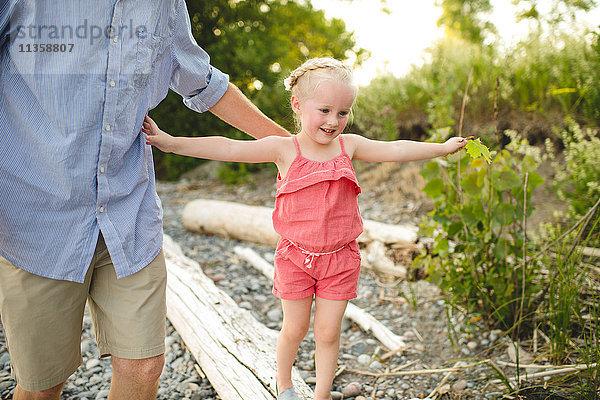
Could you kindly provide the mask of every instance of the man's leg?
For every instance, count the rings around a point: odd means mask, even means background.
[[[98,346],[101,357],[111,356],[113,371],[109,399],[116,400],[155,399],[157,392],[159,379],[164,365],[166,308],[166,267],[164,257],[162,252],[143,269],[129,276],[118,279],[107,251],[104,257],[99,259],[95,265],[90,287],[88,303],[93,321]]]
[[[117,400],[121,399],[134,400],[138,400],[155,399],[157,394],[158,386],[164,363],[164,354],[146,359],[124,359],[112,356],[112,364],[113,372],[109,396],[107,400]]]
[[[17,385],[13,396],[13,400],[60,400],[62,389],[65,383],[62,383],[49,389],[37,392],[32,392],[26,391]]]
[[[15,266],[0,256],[0,313],[10,356],[12,376],[17,382],[14,399],[58,399],[64,383],[72,373],[76,371],[81,362],[80,347],[82,322],[88,289],[85,284],[55,280],[34,275]]]

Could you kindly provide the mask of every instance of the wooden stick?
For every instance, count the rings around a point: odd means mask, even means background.
[[[504,366],[525,369],[546,369],[555,368],[558,366],[550,365],[528,364],[518,364],[511,362],[502,361],[498,360],[497,363]],[[575,367],[578,365],[562,365],[561,368],[568,368]]]
[[[406,376],[407,375],[423,375],[440,373],[457,371],[469,368],[482,363],[482,362],[473,363],[463,367],[456,367],[436,369],[426,369],[410,371],[403,371],[384,373],[375,373],[367,371],[355,370],[349,369],[345,371],[352,373],[369,376],[378,377]]]
[[[381,356],[381,360],[383,361],[395,355],[396,354],[405,350],[408,349],[408,346],[403,346],[405,347],[399,347],[386,353]]]
[[[526,374],[526,376],[521,376],[520,379],[532,379],[549,376],[564,374],[581,371],[597,367],[597,362],[589,365],[577,365],[570,367],[562,368],[554,370],[530,374]],[[503,381],[496,379],[489,382],[492,384],[499,384]],[[509,378],[510,381],[516,382],[517,378]]]
[[[417,359],[407,363],[401,366],[396,367],[392,372],[397,372],[404,369],[408,368],[410,366],[415,364],[421,360]]]

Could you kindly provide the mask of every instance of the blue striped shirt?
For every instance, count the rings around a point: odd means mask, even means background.
[[[55,279],[83,282],[93,255],[98,235],[102,232],[119,278],[133,274],[150,263],[162,247],[162,208],[155,189],[152,153],[141,132],[143,117],[164,98],[170,88],[180,94],[189,108],[202,113],[213,106],[227,90],[228,76],[209,65],[209,57],[196,43],[192,35],[187,7],[183,0],[145,1],[0,0],[0,255],[22,269],[38,275]]]

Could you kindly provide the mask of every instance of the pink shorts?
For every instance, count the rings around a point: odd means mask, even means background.
[[[357,288],[360,271],[361,259],[358,244],[355,240],[347,244],[340,250],[330,254],[315,256],[310,264],[306,263],[308,256],[288,240],[283,238],[279,240],[275,256],[275,265],[273,294],[283,300],[298,300],[314,295],[321,298],[331,300],[349,300],[357,297]]]

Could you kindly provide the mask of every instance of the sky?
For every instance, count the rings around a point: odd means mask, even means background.
[[[379,0],[354,0],[351,4],[342,0],[311,0],[312,5],[317,9],[323,9],[327,18],[339,18],[345,21],[347,30],[354,31],[357,45],[371,51],[371,58],[355,71],[355,77],[359,85],[367,85],[371,79],[381,72],[388,72],[400,77],[408,72],[412,64],[421,65],[423,52],[430,44],[443,35],[443,30],[435,25],[441,13],[441,9],[435,6],[435,0],[387,0],[387,6],[391,13],[387,14],[382,11]],[[515,9],[509,0],[491,0],[494,6],[493,21],[506,43],[509,44],[519,40],[528,30],[526,23],[517,24],[514,20]],[[585,18],[590,21],[600,21],[600,9],[596,9]]]

